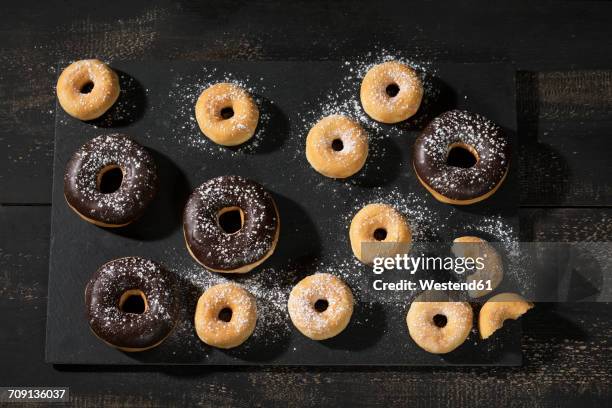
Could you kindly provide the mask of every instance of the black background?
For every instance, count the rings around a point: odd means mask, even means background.
[[[512,167],[500,189],[482,205],[454,207],[436,201],[418,182],[411,167],[412,147],[424,119],[450,107],[480,112],[506,130],[510,143],[514,145],[516,123],[514,69],[508,64],[435,64],[436,89],[428,90],[429,96],[416,118],[400,125],[379,125],[381,130],[369,129],[369,122],[361,124],[370,132],[369,164],[349,180],[331,180],[314,172],[305,158],[305,135],[312,121],[320,119],[325,97],[333,92],[335,105],[343,102],[336,92],[356,98],[362,78],[343,80],[348,70],[342,62],[218,62],[190,63],[179,61],[172,63],[114,63],[112,67],[137,81],[147,91],[145,99],[129,98],[137,90],[129,87],[115,105],[128,107],[104,115],[95,123],[127,122],[118,117],[135,119],[129,126],[98,128],[70,117],[60,108],[56,116],[54,178],[47,320],[46,360],[53,363],[100,364],[179,363],[213,365],[259,364],[272,365],[518,365],[521,361],[519,324],[512,325],[488,341],[478,341],[475,331],[455,352],[442,356],[425,352],[407,338],[405,318],[412,293],[373,293],[369,290],[370,267],[355,261],[348,240],[348,220],[355,212],[355,202],[360,204],[383,200],[395,191],[411,206],[422,205],[433,220],[427,226],[411,219],[417,240],[430,231],[426,239],[450,242],[456,234],[487,233],[477,229],[492,214],[504,224],[488,240],[518,239],[517,165]],[[229,277],[257,295],[259,321],[255,333],[242,345],[230,351],[212,349],[198,340],[192,322],[196,302],[202,291],[218,281],[218,277],[198,266],[186,250],[180,217],[190,192],[207,179],[233,173],[261,182],[276,200],[281,222],[279,243],[271,258],[252,272]],[[108,346],[92,335],[84,315],[83,290],[92,273],[108,260],[126,256],[140,256],[158,261],[178,276],[181,310],[178,326],[162,345],[144,353],[124,353]],[[160,192],[143,217],[125,228],[103,229],[82,221],[65,203],[63,183],[66,163],[75,150],[96,135],[122,131],[154,152],[160,180]],[[235,150],[218,148],[203,137],[194,120],[189,120],[198,95],[206,85],[194,86],[204,75],[212,83],[223,81],[228,73],[237,78],[254,78],[263,95],[256,94],[263,118],[252,141]],[[330,341],[314,342],[291,327],[284,302],[292,287],[305,276],[322,270],[341,276],[355,293],[356,307],[349,328]],[[514,268],[506,268],[505,283],[519,279]],[[133,105],[147,107],[140,118],[135,117]],[[426,77],[425,88],[433,88],[432,79]]]
[[[612,314],[608,304],[541,304],[523,319],[525,366],[520,368],[176,368],[140,369],[84,367],[56,368],[43,362],[49,240],[55,69],[57,62],[90,57],[114,60],[327,60],[363,55],[375,47],[400,49],[422,59],[444,62],[511,62],[519,69],[517,88],[518,129],[521,140],[521,229],[525,239],[549,241],[609,240],[612,235],[612,189],[609,182],[612,126],[612,3],[604,1],[421,2],[367,2],[191,2],[35,2],[21,1],[2,4],[0,51],[0,144],[4,153],[0,159],[0,338],[1,384],[71,386],[72,403],[153,406],[200,404],[207,406],[262,405],[379,405],[454,406],[458,405],[603,406],[610,399]]]

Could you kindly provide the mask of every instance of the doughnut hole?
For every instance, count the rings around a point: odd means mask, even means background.
[[[138,289],[132,289],[124,292],[121,296],[119,302],[119,308],[122,312],[126,313],[135,314],[144,314],[148,309],[148,304],[146,296],[142,290]]]
[[[94,85],[93,81],[89,80],[87,80],[80,88],[79,90],[81,94],[88,94],[93,91]]]
[[[373,233],[373,238],[377,241],[383,241],[386,239],[387,235],[387,230],[384,228],[377,228]]]
[[[328,309],[329,304],[327,300],[325,299],[318,299],[314,304],[314,308],[317,312],[321,313]]]
[[[99,191],[103,194],[110,194],[116,192],[121,186],[123,181],[124,175],[123,171],[120,166],[116,165],[108,165],[103,168],[97,175],[97,187]]]
[[[220,114],[221,118],[224,120],[226,120],[232,118],[234,115],[234,111],[232,107],[230,105],[229,107],[225,107],[221,109]]]
[[[334,151],[338,152],[343,150],[344,148],[344,144],[342,140],[338,138],[337,138],[333,140],[331,146]]]
[[[392,98],[396,96],[399,92],[400,90],[399,86],[395,83],[390,83],[385,89],[385,91],[388,96]]]
[[[465,143],[461,142],[456,142],[449,145],[447,154],[446,163],[449,166],[463,168],[471,168],[479,161],[479,157],[478,153],[474,147]]]
[[[217,316],[219,320],[227,323],[231,321],[233,314],[233,313],[232,309],[228,307],[224,307],[219,311],[218,316]]]
[[[235,207],[227,207],[220,210],[217,214],[217,223],[224,233],[229,234],[234,234],[238,232],[243,228],[244,224],[244,213],[242,209],[234,206]]]
[[[441,328],[445,327],[446,326],[448,321],[446,316],[442,314],[436,314],[433,318],[433,322],[436,327]]]

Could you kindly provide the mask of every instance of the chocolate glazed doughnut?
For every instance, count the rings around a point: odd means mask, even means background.
[[[174,289],[175,281],[172,275],[155,262],[137,257],[126,257],[113,260],[103,265],[92,277],[86,287],[85,294],[86,315],[91,329],[96,336],[111,346],[130,352],[141,351],[157,346],[170,334],[176,324],[178,313],[178,303]]]
[[[511,153],[511,148],[508,140],[502,129],[490,120],[481,115],[465,111],[454,110],[441,114],[429,124],[415,142],[413,163],[418,179],[429,192],[438,200],[445,203],[460,205],[472,204],[483,200],[495,193],[507,175]]]
[[[273,253],[279,236],[280,222],[276,205],[270,194],[259,184],[251,180],[238,176],[222,176],[210,180],[198,187],[189,198],[184,211],[184,236],[188,250],[195,260],[206,268],[216,272],[237,273],[246,273],[260,264]]]
[[[155,196],[158,185],[157,169],[152,156],[147,149],[125,136],[117,134],[96,137],[77,150],[68,162],[64,178],[64,195],[69,206],[83,219],[102,227],[119,227],[129,224],[140,216]]]

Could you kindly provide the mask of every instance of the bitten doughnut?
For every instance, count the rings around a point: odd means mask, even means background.
[[[414,69],[397,61],[389,61],[372,67],[366,74],[362,82],[360,93],[361,102],[365,112],[375,121],[392,124],[403,121],[414,115],[419,109],[424,91],[421,81]]]
[[[273,253],[279,236],[280,221],[275,202],[269,193],[259,184],[251,180],[238,176],[221,176],[205,182],[192,193],[185,207],[183,220],[185,241],[189,252],[196,261],[208,269],[216,272],[237,273],[245,273],[259,265]]]
[[[213,285],[202,294],[197,303],[195,315],[195,327],[198,337],[205,343],[212,346],[225,349],[237,347],[249,338],[256,327],[257,315],[256,300],[248,291],[233,283]]]
[[[333,178],[347,178],[358,172],[364,166],[368,153],[368,136],[364,129],[356,122],[346,116],[338,115],[332,115],[324,118],[314,125],[308,134],[306,141],[306,157],[311,166],[318,172],[325,176]]]
[[[404,216],[390,205],[379,203],[365,205],[353,218],[349,230],[350,244],[355,257],[364,263],[371,264],[375,257],[391,257],[401,253],[405,253],[409,251],[412,238],[410,226]]]
[[[436,292],[424,292],[417,297],[411,305],[406,318],[409,334],[418,346],[431,353],[438,354],[449,353],[465,342],[472,328],[473,322],[473,311],[468,302],[462,302],[450,301],[447,296]]]
[[[479,314],[479,330],[482,338],[486,339],[503,326],[505,320],[510,319],[516,320],[530,309],[534,307],[533,303],[528,302],[520,295],[513,293],[501,293],[490,298],[482,307]]]
[[[240,86],[229,83],[218,83],[204,90],[199,97],[195,106],[196,119],[203,134],[216,143],[225,146],[233,146],[241,144],[250,139],[255,133],[259,119],[259,111],[257,106],[250,94]]]
[[[440,115],[429,124],[415,142],[413,163],[417,176],[422,185],[438,200],[445,203],[459,205],[468,205],[484,200],[494,194],[502,183],[508,173],[511,151],[510,143],[501,128],[484,116],[466,111],[453,110]]]
[[[64,178],[64,196],[69,206],[83,219],[102,227],[120,227],[128,224],[140,217],[154,197],[158,187],[157,169],[153,158],[147,149],[126,136],[118,134],[97,136],[85,144],[74,153],[67,165]]]
[[[324,273],[317,273],[301,280],[291,291],[288,301],[288,309],[290,317],[295,327],[304,335],[314,340],[323,340],[336,336],[346,328],[352,316],[354,299],[350,288],[340,279],[330,274]]]
[[[178,302],[175,291],[175,278],[162,267],[153,261],[137,257],[126,257],[113,260],[103,265],[90,279],[85,290],[86,315],[91,329],[96,336],[113,347],[129,352],[141,351],[155,347],[165,340],[176,325],[178,314]]]
[[[78,119],[86,121],[95,119],[103,115],[116,101],[120,94],[119,78],[115,72],[106,64],[96,59],[89,59],[74,62],[64,69],[57,82],[57,94],[60,105],[70,115]]]
[[[471,289],[467,291],[471,298],[476,298],[484,296],[490,293],[497,288],[503,279],[503,262],[501,257],[493,245],[478,237],[472,236],[464,236],[454,239],[453,243],[452,251],[455,256],[459,257],[476,259],[480,256],[484,265],[483,269],[477,270],[465,277],[467,283],[483,281],[490,281],[490,289]]]

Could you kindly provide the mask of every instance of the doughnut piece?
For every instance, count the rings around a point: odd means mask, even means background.
[[[141,216],[156,194],[158,186],[157,169],[153,158],[147,149],[126,136],[118,134],[97,136],[88,142],[75,152],[67,164],[64,179],[64,196],[69,206],[84,220],[103,227],[118,227],[125,226]]]
[[[143,351],[155,347],[164,341],[172,331],[176,324],[178,316],[178,302],[175,292],[175,277],[158,264],[147,259],[136,257],[126,257],[113,260],[103,265],[90,279],[85,290],[86,315],[91,329],[96,336],[108,344],[127,352]]]
[[[218,83],[204,90],[199,97],[195,106],[196,119],[203,134],[217,144],[225,146],[235,146],[244,143],[254,135],[259,119],[259,111],[257,106],[250,94],[240,86],[230,83]]]
[[[501,293],[490,298],[482,307],[479,314],[479,328],[480,334],[483,339],[489,338],[492,334],[503,326],[505,320],[510,319],[516,320],[530,309],[534,307],[533,303],[528,302],[519,294],[507,293]]]
[[[470,303],[450,301],[448,297],[438,292],[424,292],[417,297],[410,306],[406,319],[409,334],[418,346],[428,352],[436,354],[443,354],[451,352],[464,343],[470,333],[473,323],[473,312]]]
[[[354,217],[349,227],[349,236],[352,250],[356,258],[367,264],[372,264],[375,257],[392,257],[399,254],[408,252],[412,241],[411,229],[403,215],[390,205],[379,203],[364,206]]]
[[[251,336],[256,326],[257,316],[256,300],[248,291],[233,283],[226,283],[212,286],[203,293],[197,303],[195,314],[195,327],[198,337],[205,343],[211,346],[227,349],[239,346]]]
[[[340,279],[330,274],[324,273],[317,273],[301,280],[291,291],[288,301],[288,309],[291,320],[297,329],[306,336],[314,340],[323,340],[336,336],[346,328],[352,315],[354,300],[350,288]]]
[[[216,272],[235,273],[245,273],[259,265],[273,253],[277,243],[280,230],[280,221],[276,205],[270,194],[259,184],[251,180],[238,176],[221,176],[205,182],[192,193],[185,207],[183,220],[185,241],[189,252],[196,261],[208,269]]]
[[[362,81],[360,93],[361,102],[365,112],[373,119],[379,122],[392,124],[406,120],[415,114],[419,109],[424,91],[421,81],[414,69],[397,61],[389,61],[372,67],[367,73]]]
[[[500,127],[482,115],[458,110],[454,110],[441,114],[429,124],[415,142],[413,163],[417,176],[422,185],[438,200],[445,203],[459,205],[468,205],[484,200],[495,193],[507,175],[510,161],[511,149],[509,141]]]
[[[463,236],[457,238],[453,241],[452,252],[457,257],[470,258],[475,259],[479,257],[483,259],[484,268],[473,272],[466,277],[466,283],[482,281],[490,281],[491,290],[485,289],[481,290],[475,289],[468,290],[468,293],[471,298],[478,298],[487,295],[497,288],[503,279],[503,262],[500,255],[494,247],[486,241],[478,237],[472,236]]]
[[[347,178],[358,172],[364,166],[368,153],[368,140],[367,133],[358,123],[343,115],[332,115],[321,119],[309,132],[306,141],[306,157],[311,166],[318,172],[327,177],[336,178]]]
[[[71,116],[84,121],[96,119],[104,114],[116,101],[120,94],[120,88],[118,76],[108,65],[96,59],[89,59],[74,62],[64,69],[57,82],[57,94],[60,105]]]

